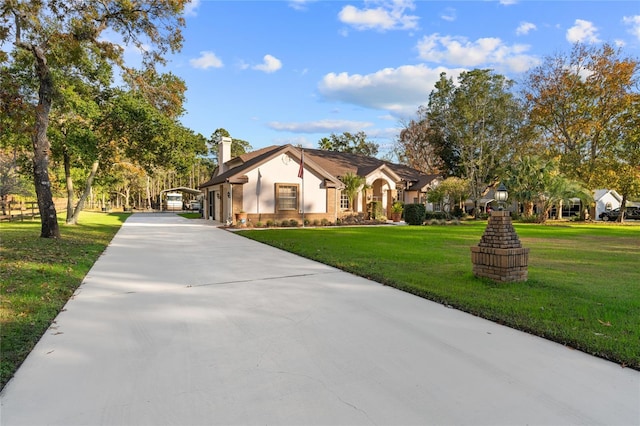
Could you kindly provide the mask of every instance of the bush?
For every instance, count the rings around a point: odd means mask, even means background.
[[[378,201],[373,201],[369,203],[369,207],[368,208],[370,219],[379,220],[383,215],[383,209],[382,202]]]
[[[259,221],[258,222],[257,221],[255,225],[258,229],[259,228],[265,227],[264,226],[263,222]]]
[[[447,218],[447,214],[445,212],[439,211],[438,212],[432,211],[427,211],[425,214],[425,220],[435,220],[433,219],[443,220]]]
[[[275,224],[274,220],[269,219],[268,221],[267,219],[266,226],[269,227],[274,227],[275,225]]]
[[[462,218],[465,214],[464,210],[459,206],[454,206],[452,213],[452,216],[458,218]]]
[[[289,227],[289,220],[287,219],[285,219],[281,221],[280,226],[283,227]]]
[[[299,223],[298,221],[294,219],[290,219],[288,222],[290,227],[297,227]]]
[[[321,223],[320,220],[316,219],[314,219],[313,224],[313,226],[320,226]]]
[[[407,224],[412,225],[422,225],[426,218],[426,207],[422,204],[404,204],[404,219]]]
[[[327,226],[332,224],[331,223],[328,219],[324,218],[321,221],[321,225],[323,226]]]
[[[303,223],[305,227],[306,226],[309,226],[311,222],[310,221],[309,219],[304,219]]]

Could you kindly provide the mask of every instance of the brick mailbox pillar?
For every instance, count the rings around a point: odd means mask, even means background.
[[[512,224],[509,211],[492,211],[487,227],[478,246],[471,247],[473,272],[476,277],[486,277],[498,282],[504,282],[527,281],[529,248],[523,248]]]

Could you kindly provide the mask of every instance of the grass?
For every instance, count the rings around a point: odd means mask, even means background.
[[[189,219],[201,219],[202,217],[202,215],[200,213],[196,212],[192,212],[188,213],[183,213],[177,214],[180,216]]]
[[[82,281],[89,270],[107,246],[128,215],[123,213],[110,214],[83,212],[80,218],[80,225],[67,226],[60,220],[61,239],[57,240],[40,238],[40,221],[9,222],[0,224],[0,389],[4,387]]]
[[[470,247],[478,244],[487,222],[465,222],[462,226],[382,227],[355,227],[241,231],[241,235],[266,243],[412,293],[557,342],[635,369],[640,370],[640,226],[629,226],[590,224],[567,224],[560,226],[529,224],[514,224],[524,247],[530,247],[528,281],[524,283],[497,284],[489,280],[473,277]]]

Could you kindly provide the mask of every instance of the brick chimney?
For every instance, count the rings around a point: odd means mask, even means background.
[[[218,143],[218,158],[219,174],[224,173],[227,169],[226,163],[231,159],[231,147],[232,139],[229,137],[221,137]]]

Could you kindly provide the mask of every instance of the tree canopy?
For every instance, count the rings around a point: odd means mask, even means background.
[[[361,131],[355,134],[345,132],[341,135],[337,135],[333,133],[327,138],[322,138],[318,143],[319,149],[325,150],[360,154],[366,156],[375,157],[378,153],[379,148],[378,144],[367,140],[367,136],[365,132]]]
[[[49,158],[51,145],[48,136],[51,107],[59,97],[62,75],[74,75],[86,82],[96,82],[102,77],[94,67],[106,63],[115,64],[127,72],[132,71],[124,64],[122,46],[103,37],[105,31],[109,30],[121,37],[124,44],[139,48],[144,69],[153,69],[156,63],[164,64],[167,52],[181,49],[183,20],[181,14],[186,0],[156,0],[105,2],[86,0],[70,1],[66,0],[32,1],[6,0],[0,7],[0,39],[2,48],[13,46],[12,52],[0,51],[0,60],[9,63],[9,67],[17,65],[28,77],[20,81],[20,102],[29,104],[34,118],[32,136],[34,184],[42,223],[41,237],[56,238],[60,236],[55,205],[53,201],[49,171]]]

